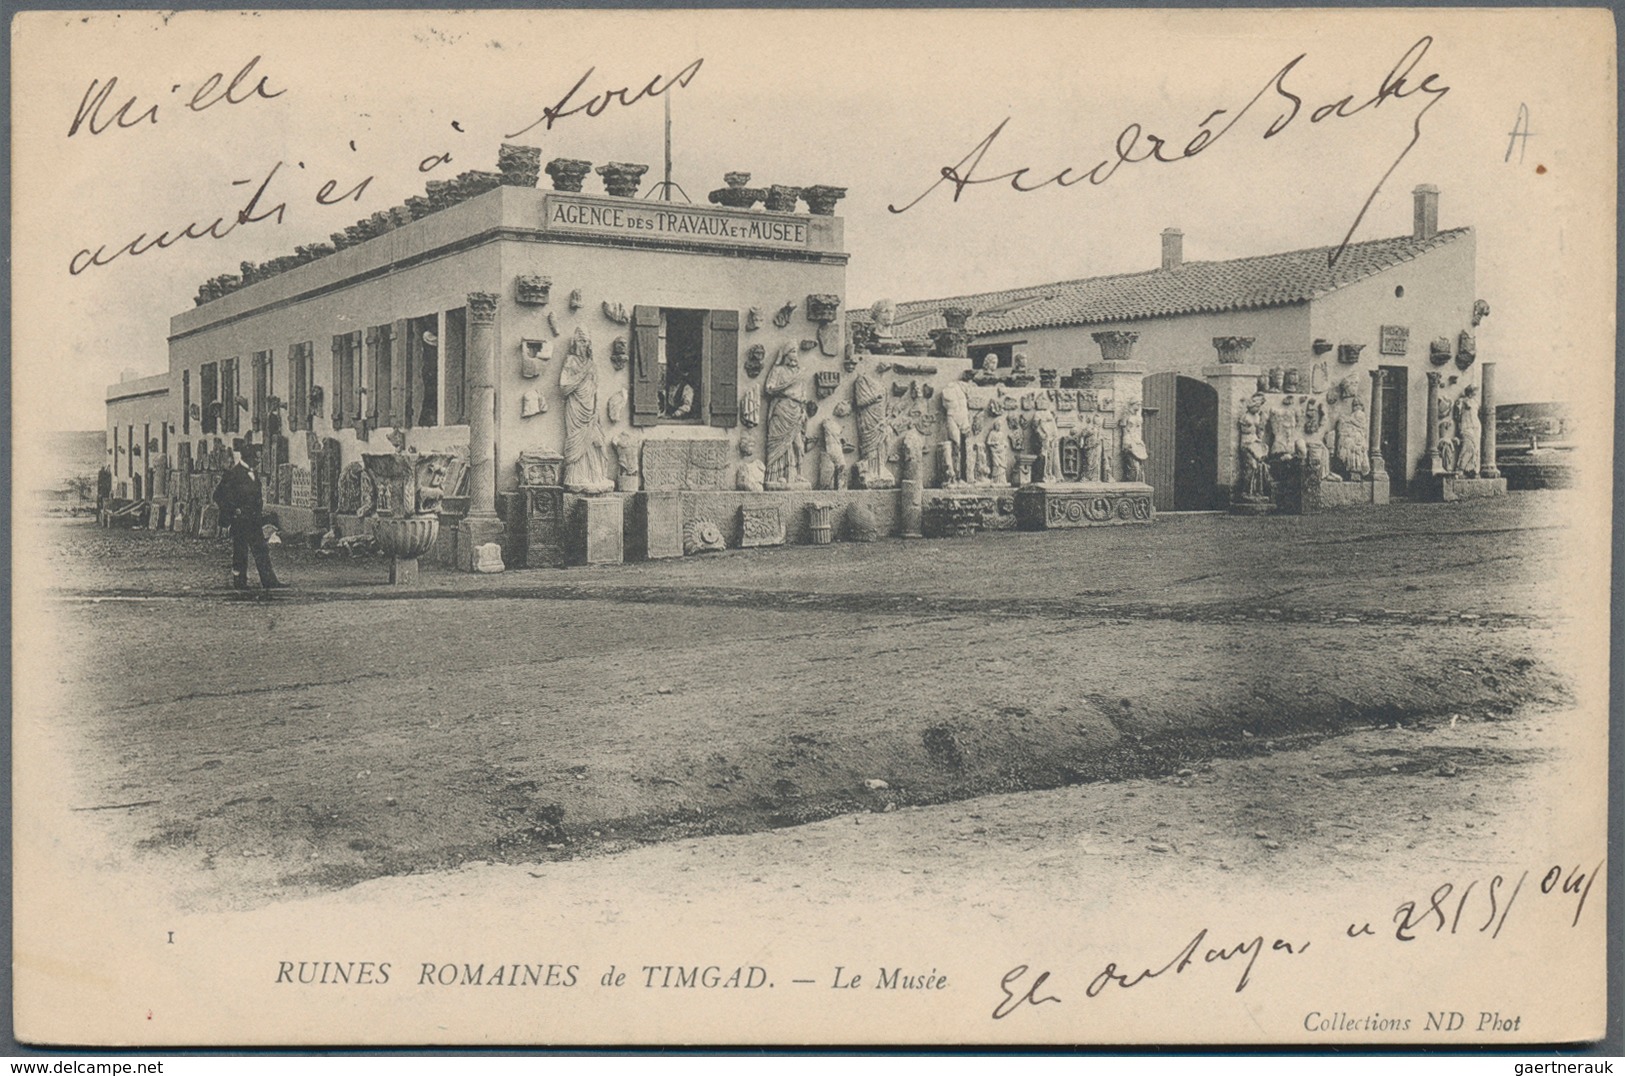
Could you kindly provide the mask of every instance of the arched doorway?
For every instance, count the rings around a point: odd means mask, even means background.
[[[1158,511],[1209,510],[1219,507],[1217,498],[1218,398],[1216,389],[1204,381],[1167,372],[1145,377],[1142,388],[1143,432],[1148,454],[1146,470],[1147,480],[1153,487],[1153,504]]]

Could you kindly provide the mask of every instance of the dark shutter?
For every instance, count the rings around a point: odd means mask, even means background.
[[[363,354],[363,335],[360,329],[345,336],[346,365],[350,380],[351,409],[353,416],[353,426],[359,439],[366,439],[368,429],[373,422],[375,373],[368,367],[363,370],[363,364],[367,361]]]
[[[252,406],[251,415],[251,429],[257,431],[265,428],[267,385],[268,372],[264,352],[254,352],[251,357]]]
[[[221,370],[222,422],[222,432],[240,432],[240,411],[238,401],[240,393],[238,370],[238,359],[234,357],[223,361]]]
[[[631,386],[631,423],[635,426],[650,426],[658,423],[660,415],[659,329],[660,323],[660,311],[657,307],[637,306],[633,310],[630,356]]]
[[[465,334],[466,316],[463,307],[445,312],[443,343],[445,353],[442,421],[448,425],[466,424],[465,385]]]
[[[186,435],[190,434],[191,417],[190,413],[191,403],[191,373],[188,369],[183,371],[182,380],[182,433]]]
[[[365,391],[358,393],[362,404],[356,408],[356,437],[366,437],[367,427],[379,425],[379,350],[384,344],[384,326],[375,325],[367,331],[367,358],[361,372],[361,386]]]
[[[403,318],[384,328],[389,360],[389,409],[393,425],[410,428],[413,424],[412,411],[416,403],[416,394],[411,391],[414,385],[413,374],[416,364],[416,349],[410,329],[410,322]],[[380,392],[386,391],[381,385]]]
[[[705,340],[706,362],[709,372],[709,405],[710,425],[718,427],[736,427],[738,419],[738,363],[739,314],[731,310],[712,310],[709,315],[709,325]]]
[[[380,353],[382,348],[387,347],[387,326],[369,328],[366,333],[366,352],[365,365],[368,381],[367,411],[370,422],[379,427],[391,424],[391,400],[386,390],[381,391],[381,387],[388,384],[389,359]]]
[[[330,414],[332,427],[336,430],[344,426],[348,392],[345,379],[341,336],[333,336],[332,341],[332,378],[328,394],[330,401]]]

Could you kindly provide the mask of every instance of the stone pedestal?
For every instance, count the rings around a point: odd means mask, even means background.
[[[1034,483],[1017,490],[1015,503],[1017,526],[1025,531],[1077,527],[1151,523],[1154,517],[1151,485],[1144,483]]]
[[[676,558],[683,555],[682,500],[680,492],[641,492],[625,499],[625,555],[628,560]]]
[[[1433,502],[1449,502],[1505,495],[1507,491],[1507,481],[1505,477],[1488,478],[1482,476],[1471,478],[1457,474],[1419,475],[1412,486],[1416,499]]]
[[[1202,370],[1202,377],[1216,389],[1218,397],[1216,419],[1218,444],[1216,481],[1220,488],[1233,488],[1240,477],[1238,420],[1245,412],[1247,403],[1256,390],[1257,379],[1264,372],[1262,367],[1237,362],[1206,366]]]
[[[491,543],[500,543],[504,536],[505,524],[493,513],[488,516],[471,516],[465,518],[458,524],[454,556],[458,570],[471,572],[476,570],[478,547]]]
[[[564,498],[568,522],[567,535],[567,561],[573,565],[611,564],[624,562],[624,502],[622,497],[614,495],[595,496],[566,494]]]
[[[922,523],[923,515],[923,483],[917,479],[905,479],[900,483],[898,508],[899,534],[906,538],[923,537]]]
[[[1386,476],[1380,479],[1322,481],[1318,487],[1319,507],[1328,509],[1389,504],[1389,488]]]

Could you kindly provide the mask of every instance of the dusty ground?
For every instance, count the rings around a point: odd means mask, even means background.
[[[28,641],[61,662],[59,731],[77,763],[73,808],[137,860],[172,870],[199,901],[243,903],[469,863],[535,865],[698,835],[757,831],[839,816],[885,826],[902,851],[883,855],[886,870],[969,872],[989,848],[1042,869],[1048,855],[1106,857],[1131,872],[1161,861],[1252,872],[1291,858],[1349,870],[1450,830],[1465,842],[1499,833],[1529,767],[1550,764],[1553,717],[1573,701],[1552,586],[1571,495],[1553,491],[1457,505],[1415,505],[1303,518],[1166,517],[1154,526],[863,546],[801,547],[624,567],[475,577],[426,572],[421,594],[383,588],[384,565],[284,549],[275,556],[297,589],[265,599],[225,591],[225,548],[186,538],[54,524],[34,539],[53,544],[51,623]],[[780,850],[840,839],[837,819],[755,839]],[[1071,785],[1052,793],[1001,798],[992,823],[986,809],[946,800]],[[723,856],[726,842],[688,855]]]

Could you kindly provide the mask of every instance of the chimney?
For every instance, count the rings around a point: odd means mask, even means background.
[[[1413,237],[1419,239],[1428,239],[1438,232],[1438,215],[1439,187],[1431,184],[1422,184],[1414,188],[1414,224]]]
[[[1168,228],[1161,233],[1162,239],[1162,268],[1166,270],[1177,268],[1182,265],[1182,244],[1183,232],[1176,228]]]

